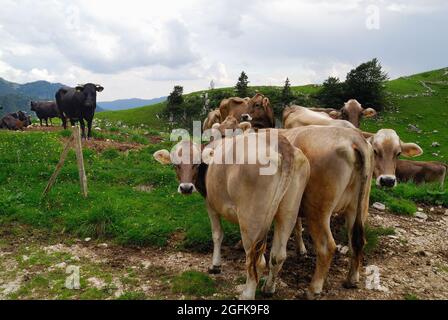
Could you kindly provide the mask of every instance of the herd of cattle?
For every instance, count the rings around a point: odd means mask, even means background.
[[[306,249],[302,239],[302,218],[306,220],[316,253],[316,265],[315,272],[307,292],[307,297],[312,300],[321,294],[336,247],[330,228],[330,218],[334,212],[345,216],[351,255],[350,266],[345,286],[349,288],[357,287],[365,242],[364,228],[368,213],[371,184],[373,178],[378,186],[392,188],[399,182],[412,181],[416,183],[437,182],[443,185],[448,167],[445,163],[401,160],[399,156],[414,157],[424,153],[416,143],[404,143],[393,129],[382,129],[375,133],[362,132],[359,128],[362,117],[375,117],[376,111],[370,108],[364,109],[355,99],[349,100],[340,110],[290,106],[283,110],[283,128],[275,128],[275,117],[269,98],[257,93],[253,98],[225,98],[218,108],[209,113],[203,124],[203,130],[212,129],[224,138],[205,145],[198,145],[190,141],[184,141],[178,144],[173,152],[178,153],[188,149],[190,155],[201,154],[208,149],[212,156],[218,154],[234,158],[237,145],[242,142],[247,154],[252,147],[247,144],[251,137],[273,132],[277,138],[276,146],[270,139],[265,140],[270,155],[278,155],[278,169],[273,175],[259,175],[263,164],[258,162],[249,164],[239,161],[234,164],[216,162],[192,161],[173,163],[172,154],[167,150],[156,151],[154,158],[162,164],[173,164],[180,182],[178,191],[183,194],[190,194],[197,190],[205,199],[212,229],[214,248],[210,273],[221,273],[221,244],[223,240],[221,217],[240,225],[242,244],[245,250],[247,275],[245,288],[240,299],[254,299],[260,275],[266,267],[265,254],[268,232],[275,221],[274,233],[269,263],[269,275],[262,289],[265,294],[274,294],[277,276],[286,258],[286,246],[291,234],[295,232],[298,254],[306,254]],[[104,90],[102,86],[90,83],[72,88],[62,88],[55,94],[56,102],[31,102],[31,110],[48,125],[48,119],[59,117],[66,129],[68,119],[73,124],[79,120],[85,138],[85,121],[87,121],[89,139],[96,106],[96,94]],[[0,121],[0,128],[21,130],[31,124],[31,117],[22,111],[4,116]],[[240,129],[243,134],[227,136],[228,130]]]
[[[91,138],[91,129],[96,107],[97,92],[101,92],[105,89],[97,84],[88,83],[79,85],[74,88],[64,87],[58,90],[55,96],[55,101],[41,102],[30,102],[31,111],[35,112],[40,121],[41,126],[44,119],[48,128],[48,120],[52,125],[52,118],[61,118],[65,130],[67,127],[67,118],[73,125],[79,121],[82,131],[83,138],[85,138],[85,121],[87,122],[88,130],[87,136]],[[11,113],[6,115],[0,119],[0,128],[12,130],[21,130],[31,124],[31,116],[27,115],[26,112],[20,111],[15,113]]]
[[[224,137],[206,145],[199,145],[190,141],[181,141],[172,151],[158,150],[153,157],[162,164],[173,164],[179,181],[179,192],[187,195],[197,191],[205,198],[207,209],[211,224],[214,247],[210,273],[221,273],[221,244],[224,236],[220,217],[240,225],[242,244],[246,253],[246,284],[240,299],[254,299],[260,275],[266,267],[265,254],[268,231],[274,221],[274,232],[269,264],[269,275],[261,291],[269,295],[274,293],[277,276],[287,256],[286,246],[291,234],[295,231],[298,254],[305,254],[306,250],[302,238],[302,218],[306,220],[316,254],[316,265],[315,272],[307,292],[307,297],[312,300],[321,294],[336,247],[330,228],[330,219],[333,213],[345,215],[351,259],[347,280],[344,284],[346,288],[357,287],[365,242],[364,228],[368,213],[371,182],[374,177],[378,186],[393,188],[398,182],[411,180],[417,183],[438,181],[443,184],[447,169],[447,164],[435,162],[420,162],[400,160],[400,156],[412,157],[421,155],[423,151],[416,143],[404,143],[393,129],[382,129],[375,133],[363,132],[358,128],[362,117],[372,117],[377,113],[372,109],[365,109],[355,100],[347,101],[340,111],[296,106],[287,107],[283,114],[283,129],[275,129],[274,115],[268,98],[261,94],[257,94],[252,98],[231,98],[223,100],[218,109],[212,111],[204,121],[203,129],[219,130],[218,135]],[[237,161],[233,164],[192,158],[199,154],[237,159],[237,145],[244,145],[246,154],[250,152],[249,138],[267,133],[276,133],[278,141],[276,149],[271,141],[267,141],[269,153],[278,155],[278,169],[274,175],[260,175],[261,163],[250,163]],[[176,161],[187,149],[188,161]],[[242,129],[238,135],[228,135],[229,130]]]

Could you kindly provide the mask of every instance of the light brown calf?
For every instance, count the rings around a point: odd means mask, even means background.
[[[444,163],[432,161],[428,162],[413,161],[407,160],[397,160],[396,173],[396,177],[399,182],[413,182],[417,184],[436,182],[440,183],[442,189],[443,189],[446,176],[448,168],[448,165]]]
[[[236,97],[232,97],[227,99],[222,100],[219,107],[221,117],[221,121],[225,119],[230,115],[234,116],[238,121],[242,121],[241,120],[242,115],[246,115],[248,111],[248,104],[250,100],[251,99],[247,97],[243,99],[243,98]]]
[[[301,151],[293,146],[283,136],[278,136],[277,148],[274,139],[268,139],[267,144],[269,158],[277,165],[277,171],[271,175],[261,175],[262,163],[249,164],[248,155],[257,153],[256,144],[249,143],[250,139],[259,136],[253,133],[248,135],[242,135],[217,141],[207,147],[204,152],[210,155],[212,160],[208,165],[200,160],[196,164],[180,163],[175,166],[180,185],[179,192],[189,194],[197,190],[205,197],[212,228],[212,236],[214,245],[212,266],[210,272],[219,274],[221,267],[221,245],[223,238],[223,230],[221,224],[221,217],[240,226],[242,242],[246,253],[246,267],[247,275],[245,288],[240,299],[254,299],[259,276],[265,267],[264,255],[267,235],[273,221],[275,221],[274,235],[270,258],[270,271],[269,276],[263,288],[264,293],[273,293],[275,289],[275,280],[286,258],[286,245],[295,225],[303,192],[309,177],[309,163]],[[156,160],[164,164],[172,163],[168,150],[162,150],[153,154]],[[182,142],[173,154],[179,154],[178,150],[195,150],[200,153],[199,147],[188,142]],[[219,155],[235,157],[235,164],[218,164]],[[242,142],[245,152],[241,155],[234,152]]]
[[[346,102],[342,108],[338,111],[333,111],[329,113],[332,118],[346,120],[352,123],[355,127],[359,128],[360,124],[361,118],[369,118],[373,117],[378,113],[372,108],[363,108],[359,102],[355,99],[351,99]]]

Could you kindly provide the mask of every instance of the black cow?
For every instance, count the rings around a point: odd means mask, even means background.
[[[27,112],[22,111],[18,111],[14,113],[10,113],[9,115],[22,122],[24,127],[29,127],[27,126],[31,125],[31,116],[26,113]]]
[[[40,121],[40,126],[42,126],[42,120],[45,120],[47,128],[49,126],[48,123],[49,119],[52,126],[52,118],[61,117],[56,102],[52,101],[44,102],[36,102],[32,101],[31,104],[31,111],[35,112]]]
[[[24,112],[22,111],[17,111],[19,112],[11,113],[6,115],[2,118],[0,120],[0,128],[2,128],[12,130],[23,130],[23,128],[28,126],[31,125],[31,117]]]
[[[85,125],[84,120],[86,120],[88,125],[88,138],[91,138],[91,129],[96,107],[96,98],[97,92],[101,92],[105,89],[102,86],[90,83],[82,85],[79,85],[75,88],[60,88],[56,94],[56,100],[58,108],[61,114],[61,118],[65,130],[67,127],[67,117],[73,125],[77,121],[79,120],[82,131],[82,137],[85,138]]]

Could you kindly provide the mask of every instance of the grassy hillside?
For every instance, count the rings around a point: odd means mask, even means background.
[[[375,119],[363,123],[362,128],[367,131],[374,132],[382,128],[390,128],[395,129],[404,141],[415,142],[421,145],[425,152],[419,159],[426,160],[437,160],[447,162],[448,146],[448,68],[414,75],[393,80],[387,83],[386,88],[390,97],[390,107]],[[156,117],[161,112],[167,103],[160,103],[155,105],[129,110],[102,113],[97,116],[101,119],[107,119],[114,122],[120,121],[132,126],[139,126],[143,124],[158,130],[164,130],[168,127],[165,122]],[[302,95],[306,98],[320,90],[318,85],[307,85],[292,87],[294,93]],[[269,96],[280,91],[282,87],[262,86],[251,87],[251,91],[259,91]],[[232,88],[215,89],[215,92],[231,92]],[[417,132],[408,125],[417,126],[422,132]],[[432,142],[438,142],[441,147],[432,147]],[[199,91],[188,95],[199,95],[206,91]]]
[[[391,107],[385,112],[381,113],[379,117],[368,121],[364,121],[362,128],[373,133],[382,128],[394,128],[398,133],[403,141],[418,143],[424,149],[424,154],[417,159],[422,160],[435,160],[448,162],[448,69],[441,69],[401,78],[388,82],[387,89],[390,95]],[[440,147],[431,147],[433,142],[439,143]],[[418,131],[411,126],[418,127]]]

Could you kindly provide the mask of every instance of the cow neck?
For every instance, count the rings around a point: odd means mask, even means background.
[[[205,198],[207,197],[206,182],[206,177],[208,169],[208,164],[207,164],[203,162],[199,165],[198,172],[197,181],[195,185],[199,193]]]

